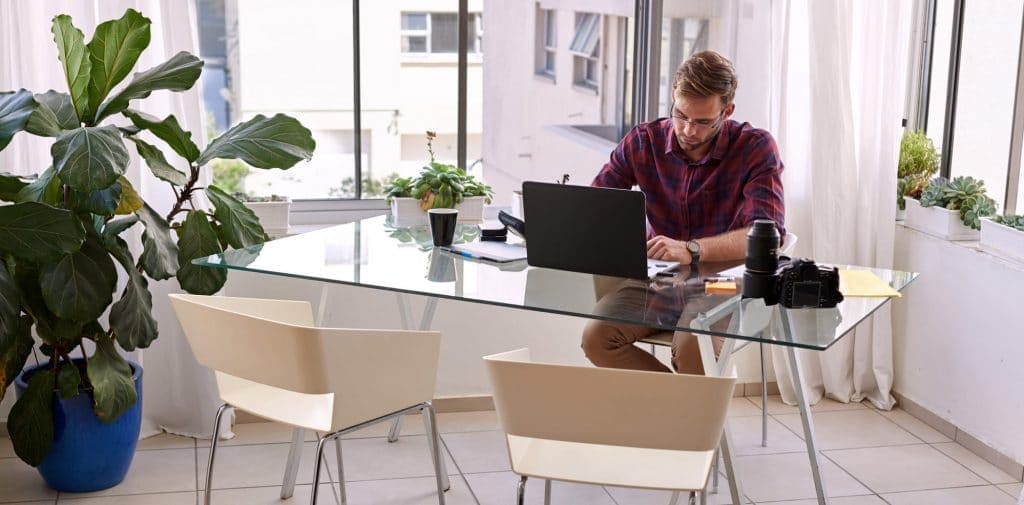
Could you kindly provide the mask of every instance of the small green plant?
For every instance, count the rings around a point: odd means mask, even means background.
[[[467,197],[482,196],[486,197],[485,201],[489,204],[492,191],[489,186],[477,180],[463,169],[436,161],[431,142],[437,137],[433,131],[427,131],[427,149],[430,156],[430,161],[416,178],[396,178],[383,190],[389,204],[392,198],[411,197],[420,200],[420,209],[427,210],[433,208],[453,208]]]
[[[919,197],[927,184],[929,179],[938,172],[940,156],[931,139],[922,131],[907,131],[902,138],[898,168],[897,202],[900,210],[905,209],[905,196]]]
[[[1020,231],[1024,232],[1024,215],[992,215],[992,220],[997,223],[1014,228]]]
[[[986,194],[983,181],[967,176],[959,176],[950,181],[942,177],[937,177],[931,180],[922,192],[920,202],[923,207],[939,206],[951,210],[959,210],[961,219],[964,224],[974,229],[980,229],[980,218],[996,214],[996,202]]]

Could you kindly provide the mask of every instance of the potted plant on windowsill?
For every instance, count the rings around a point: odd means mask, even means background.
[[[150,20],[130,8],[122,18],[99,24],[89,44],[67,14],[54,17],[52,30],[69,91],[34,94],[25,90],[0,94],[0,151],[20,131],[52,140],[52,165],[33,179],[0,173],[0,216],[0,398],[15,379],[18,398],[8,416],[7,427],[16,455],[39,470],[48,485],[58,490],[80,492],[112,487],[124,479],[135,450],[141,416],[141,367],[124,359],[119,352],[148,347],[159,336],[148,282],[175,279],[184,291],[199,294],[214,294],[225,284],[227,272],[192,265],[192,259],[261,243],[268,238],[253,212],[220,188],[200,186],[200,170],[214,159],[239,159],[256,168],[288,168],[312,155],[315,144],[308,129],[289,116],[257,116],[230,129],[200,150],[175,117],[157,118],[132,108],[156,90],[180,92],[191,88],[200,77],[203,61],[184,51],[165,62],[134,75],[125,86],[114,89],[129,74],[150,41]],[[142,198],[124,175],[131,162],[127,148],[132,144],[155,177],[171,185],[175,202],[166,214],[159,213]],[[36,344],[34,336],[41,340],[39,351],[48,361],[22,371]],[[180,156],[168,161],[161,149],[142,137],[148,132]],[[129,246],[136,236],[128,230],[142,226],[141,245]],[[212,205],[210,211],[200,207],[197,197],[203,193]],[[125,288],[114,299],[120,277]],[[87,347],[96,350],[86,358]]]
[[[933,143],[923,131],[908,131],[902,136],[898,168],[897,191],[897,211],[896,220],[901,221],[905,220],[906,210],[905,196],[919,199],[930,178],[938,172],[940,156]]]
[[[289,219],[291,202],[288,197],[278,195],[262,196],[253,196],[238,192],[235,196],[241,201],[254,213],[268,235],[273,238],[277,238],[287,235],[289,228]]]
[[[436,161],[431,142],[436,136],[435,132],[427,131],[427,147],[430,157],[430,161],[415,178],[396,178],[384,190],[395,224],[399,226],[427,223],[426,211],[432,208],[454,208],[459,210],[458,222],[483,222],[483,205],[490,202],[491,188],[477,180],[463,169]]]
[[[995,215],[981,219],[980,240],[980,248],[992,254],[1013,261],[1024,261],[1024,215]]]
[[[967,176],[959,176],[950,181],[942,177],[937,177],[931,180],[922,192],[920,200],[906,197],[907,213],[905,224],[911,228],[950,240],[978,240],[981,218],[995,213],[995,201],[986,194],[983,181]]]

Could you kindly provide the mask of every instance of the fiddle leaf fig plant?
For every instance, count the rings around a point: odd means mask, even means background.
[[[175,116],[156,117],[142,111],[143,100],[155,91],[181,92],[192,88],[200,76],[204,62],[187,52],[177,53],[165,62],[127,77],[150,42],[150,20],[131,8],[122,17],[99,24],[88,42],[67,14],[54,17],[52,31],[68,91],[34,93],[24,90],[0,93],[0,151],[20,132],[52,139],[50,164],[31,177],[0,173],[0,247],[0,398],[23,368],[35,344],[33,334],[43,342],[39,350],[50,359],[47,367],[29,377],[27,390],[14,405],[8,417],[8,428],[16,455],[34,467],[41,463],[53,443],[53,396],[90,395],[96,417],[109,423],[137,402],[131,367],[117,351],[148,347],[159,336],[148,282],[175,278],[185,292],[211,295],[223,287],[227,272],[191,265],[195,258],[261,243],[268,238],[255,215],[233,196],[200,182],[202,168],[215,159],[237,159],[259,169],[286,169],[311,158],[316,145],[309,130],[293,118],[279,114],[269,117],[258,115],[237,125],[202,148]],[[132,149],[174,196],[173,206],[163,215],[146,202],[125,176],[131,162]],[[89,340],[95,349],[93,356],[73,363],[71,354]],[[141,244],[131,247],[129,229],[141,228]],[[203,192],[213,208],[206,211],[199,197]],[[119,277],[125,284],[117,294]]]

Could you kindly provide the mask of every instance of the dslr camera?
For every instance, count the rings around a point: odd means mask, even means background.
[[[778,251],[780,238],[774,222],[770,220],[757,220],[748,232],[747,241],[747,252],[742,293],[744,298],[764,298],[766,305],[780,304],[788,308],[827,308],[834,307],[844,299],[839,290],[839,276],[837,268],[817,265],[813,260],[804,258],[793,259],[778,256]]]

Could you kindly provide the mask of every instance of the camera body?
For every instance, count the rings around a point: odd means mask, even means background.
[[[775,279],[774,299],[771,303],[778,303],[787,308],[829,308],[834,307],[843,300],[843,296],[839,290],[839,276],[838,269],[834,267],[818,265],[811,259],[803,258],[792,259],[781,257]]]

